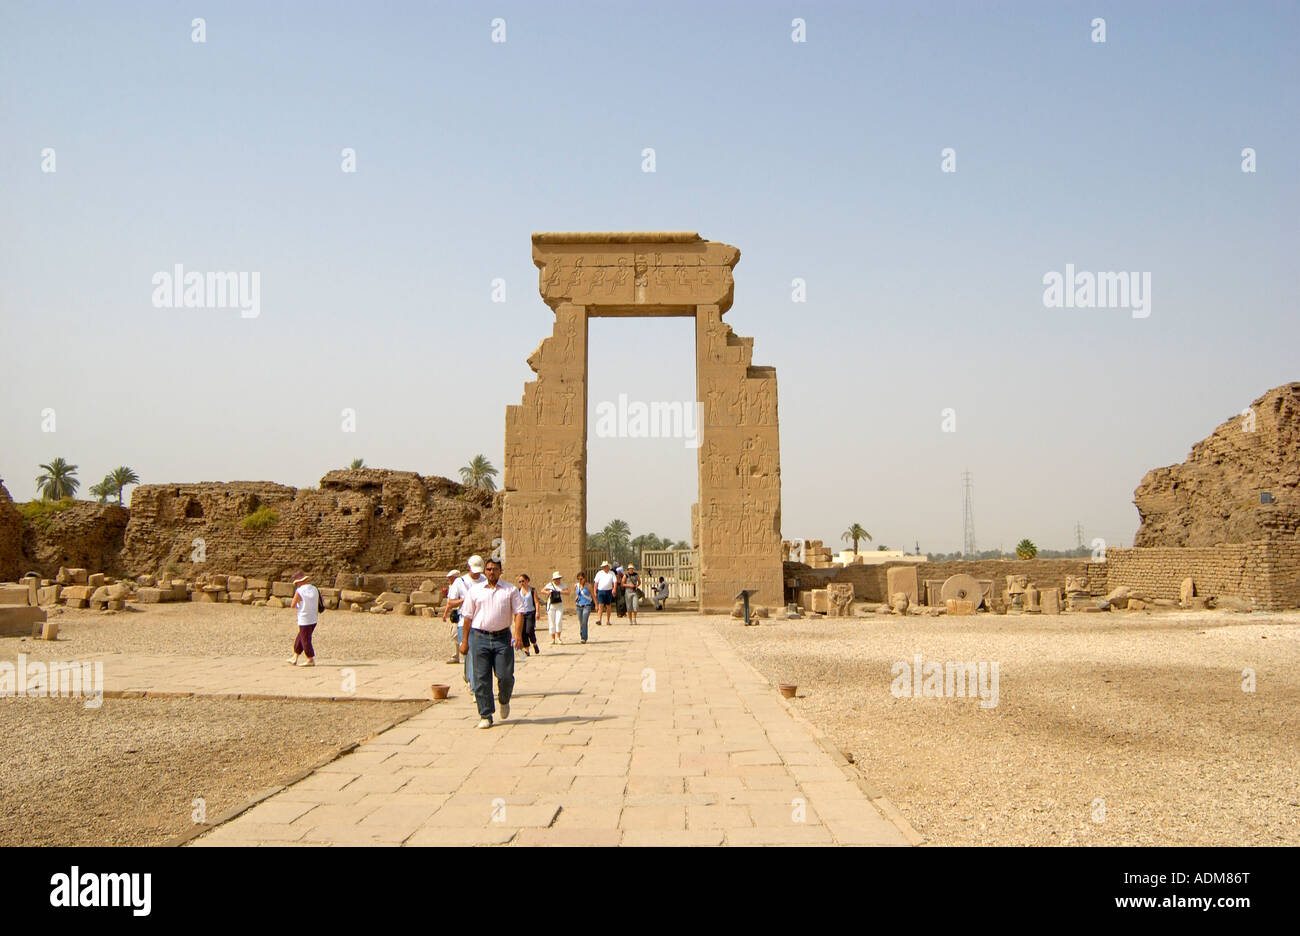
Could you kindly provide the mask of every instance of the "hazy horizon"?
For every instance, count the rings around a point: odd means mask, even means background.
[[[166,3],[0,5],[0,315],[8,340],[0,376],[0,476],[16,501],[34,498],[39,465],[57,456],[80,466],[81,496],[112,467],[131,465],[145,484],[259,479],[306,487],[349,462],[451,477],[478,452],[502,470],[505,406],[520,402],[531,353],[554,321],[538,294],[529,236],[536,230],[691,230],[739,248],[734,305],[723,320],[754,341],[754,363],[776,367],[780,408],[783,534],[845,548],[839,533],[859,521],[881,546],[946,553],[962,549],[962,472],[972,472],[978,548],[1073,548],[1076,532],[1129,546],[1139,523],[1132,492],[1148,469],[1183,461],[1193,445],[1269,389],[1296,379],[1300,183],[1294,170],[1300,108],[1300,9],[1293,4],[998,5],[686,4],[598,7],[556,2],[368,7],[329,2],[185,10]],[[600,320],[590,325],[588,530],[619,516],[639,532],[689,540],[697,454],[680,440],[598,438],[592,430],[600,402],[694,400],[693,334],[690,319]],[[1148,317],[1120,308],[1047,307],[1044,276],[1066,269],[1149,273]],[[184,270],[258,272],[259,311],[158,307],[154,275]],[[807,42],[791,42],[793,17],[806,20]],[[192,42],[192,17],[205,17],[205,42]],[[1106,42],[1090,39],[1097,16],[1106,18]],[[1255,151],[1258,171],[1242,172],[1243,149]],[[492,42],[494,18],[506,21],[506,42]],[[794,279],[806,281],[806,302],[791,301]],[[953,148],[957,172],[941,171],[944,149]],[[655,149],[655,172],[643,172],[644,148]]]

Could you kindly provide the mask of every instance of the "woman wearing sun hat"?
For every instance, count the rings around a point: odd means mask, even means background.
[[[554,571],[550,582],[544,587],[543,591],[547,596],[547,605],[549,624],[548,628],[551,638],[552,645],[557,643],[562,644],[561,627],[561,622],[563,614],[563,594],[568,590],[562,583],[562,574],[558,571]]]
[[[323,609],[323,599],[318,589],[309,582],[309,577],[304,571],[297,571],[292,578],[295,590],[291,606],[297,609],[298,634],[293,645],[294,657],[288,661],[297,666],[299,655],[305,654],[307,666],[315,666],[315,655],[311,637],[319,618],[319,614]]]

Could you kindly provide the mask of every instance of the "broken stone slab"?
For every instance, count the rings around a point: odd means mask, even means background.
[[[431,591],[420,591],[411,593],[408,597],[411,604],[419,606],[434,606],[440,603],[441,595]]]
[[[7,583],[0,586],[0,606],[19,606],[28,607],[32,606],[30,600],[30,589],[25,585],[11,584]]]
[[[33,625],[38,625],[47,620],[47,614],[44,609],[27,606],[3,605],[0,609],[0,637],[23,637],[28,636],[32,633]]]
[[[902,591],[908,595],[910,604],[915,605],[920,603],[920,591],[917,570],[914,565],[889,567],[886,571],[886,594],[891,595]]]
[[[163,598],[164,590],[156,587],[141,587],[137,589],[137,599],[142,603],[150,604],[164,602]]]
[[[292,598],[295,591],[294,586],[289,582],[283,582],[277,581],[271,583],[271,596],[281,598]]]
[[[1062,612],[1060,590],[1056,587],[1050,587],[1041,591],[1040,599],[1042,614],[1058,615]]]
[[[1236,596],[1217,596],[1214,600],[1214,607],[1220,610],[1249,613],[1255,609],[1249,600]]]
[[[945,607],[947,615],[967,616],[975,614],[975,604],[973,600],[955,599],[950,598],[945,600]]]
[[[1190,600],[1196,596],[1195,584],[1192,578],[1188,577],[1183,579],[1180,585],[1180,594],[1179,599],[1181,604],[1185,607]]]
[[[375,600],[375,604],[382,607],[386,610],[393,610],[397,604],[406,602],[407,596],[399,593],[388,591],[384,591],[377,596]]]
[[[87,576],[86,584],[93,588],[97,588],[106,584],[106,576],[102,573],[97,573]]]
[[[366,605],[373,604],[375,600],[375,596],[369,592],[345,589],[340,592],[340,601],[352,604],[362,604]]]
[[[247,580],[244,576],[234,575],[226,577],[226,588],[229,593],[234,594],[242,594],[248,587]]]

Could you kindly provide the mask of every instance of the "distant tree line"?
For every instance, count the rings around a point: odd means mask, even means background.
[[[1032,551],[1021,548],[1029,541],[1023,541],[1017,547],[1017,551],[1006,551],[999,549],[983,550],[971,555],[966,555],[959,551],[950,553],[927,552],[926,556],[929,561],[964,561],[1016,558],[1019,554],[1023,559],[1028,551],[1029,557],[1040,558],[1090,558],[1093,550],[1087,546],[1081,546],[1068,550],[1051,550],[1034,547]]]

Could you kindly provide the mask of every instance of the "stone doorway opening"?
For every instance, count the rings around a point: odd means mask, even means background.
[[[652,534],[674,542],[691,540],[691,508],[698,500],[698,448],[701,428],[696,398],[693,321],[685,318],[591,319],[588,336],[587,532],[596,533],[615,518],[628,523],[632,539]]]
[[[554,316],[549,333],[527,360],[537,379],[526,383],[521,403],[506,408],[503,538],[507,564],[520,570],[582,568],[586,557],[588,441],[588,349],[592,319],[615,317],[684,317],[693,321],[695,370],[696,413],[661,411],[656,418],[699,421],[696,461],[698,501],[692,506],[692,541],[698,544],[698,606],[704,612],[726,612],[740,589],[751,590],[757,603],[780,607],[783,599],[778,411],[775,369],[753,364],[753,339],[739,336],[722,320],[735,298],[732,270],[741,258],[736,247],[703,239],[694,232],[592,232],[533,234],[533,260],[539,271],[539,289]]]

